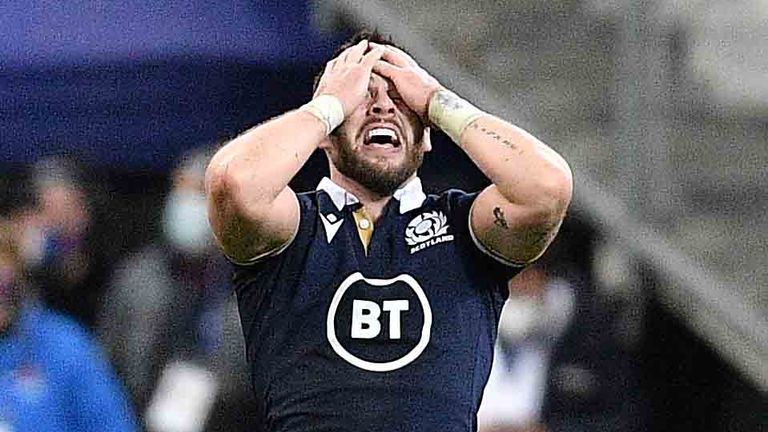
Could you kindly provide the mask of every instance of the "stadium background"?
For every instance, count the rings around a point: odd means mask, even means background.
[[[480,105],[525,127],[565,155],[575,171],[576,198],[557,253],[586,278],[584,294],[586,317],[569,348],[593,369],[608,369],[611,376],[626,372],[632,379],[617,378],[585,405],[565,401],[560,411],[608,409],[617,394],[639,394],[648,408],[641,412],[652,430],[755,431],[765,426],[765,393],[768,388],[768,261],[768,223],[764,217],[768,198],[768,4],[761,0],[664,0],[356,1],[129,1],[119,2],[7,0],[0,5],[0,188],[4,215],[32,202],[30,180],[36,162],[59,154],[74,160],[90,197],[94,214],[95,247],[112,264],[160,236],[163,202],[175,162],[189,149],[214,145],[265,119],[300,105],[310,97],[312,79],[339,41],[364,25],[389,33],[449,87]],[[473,190],[486,182],[458,150],[440,136],[436,151],[427,157],[422,176],[434,191],[453,185]],[[297,189],[310,189],[326,170],[324,157],[317,154],[295,182]],[[635,327],[632,340],[597,338],[610,324]]]

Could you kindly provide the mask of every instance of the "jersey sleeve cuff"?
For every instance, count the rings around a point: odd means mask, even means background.
[[[522,268],[527,266],[536,261],[543,253],[543,251],[533,259],[523,262],[519,262],[507,259],[500,254],[485,246],[476,236],[473,229],[471,221],[472,217],[472,212],[475,203],[473,202],[470,208],[469,214],[467,219],[468,229],[471,238],[476,247],[484,254],[506,266],[516,268]]]
[[[238,260],[224,253],[224,255],[228,260],[234,264],[241,266],[249,266],[257,264],[262,261],[266,259],[280,254],[292,244],[295,239],[298,232],[298,227],[296,231],[290,240],[289,240],[284,244],[272,250],[267,251],[247,260]]]
[[[225,252],[223,253],[226,259],[235,264],[241,266],[252,266],[264,260],[278,255],[284,251],[295,241],[301,226],[301,217],[302,207],[297,198],[296,203],[298,207],[299,220],[290,239],[283,244],[271,250],[266,251],[246,260],[238,260],[232,257]]]

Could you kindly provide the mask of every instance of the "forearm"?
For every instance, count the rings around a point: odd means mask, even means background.
[[[430,120],[443,130],[462,148],[481,170],[492,182],[501,196],[511,203],[526,206],[533,206],[557,204],[562,200],[566,206],[571,197],[572,181],[570,168],[560,155],[526,131],[508,122],[483,112],[449,91],[441,90],[432,97],[429,109]]]
[[[289,112],[245,132],[221,148],[212,159],[207,172],[209,188],[225,190],[231,193],[247,194],[248,200],[267,204],[273,201],[287,186],[290,181],[299,171],[326,135],[326,126],[314,115],[304,110],[300,109]]]
[[[459,139],[459,145],[491,181],[505,199],[514,204],[537,206],[556,207],[563,205],[558,201],[570,201],[572,185],[571,171],[564,159],[552,149],[524,130],[494,116],[483,115],[472,122],[465,128]]]

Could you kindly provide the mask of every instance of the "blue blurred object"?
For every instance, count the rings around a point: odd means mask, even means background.
[[[35,305],[26,305],[22,310],[20,320],[10,332],[0,337],[0,430],[27,431],[129,432],[138,430],[137,422],[119,381],[90,335],[75,322]]]
[[[338,35],[322,35],[312,24],[310,1],[164,1],[132,0],[124,2],[111,2],[32,0],[10,0],[0,3],[0,101],[0,166],[32,163],[45,156],[66,154],[86,164],[129,170],[167,171],[175,158],[188,149],[227,138],[245,128],[302,102],[311,95],[311,78],[338,43]]]

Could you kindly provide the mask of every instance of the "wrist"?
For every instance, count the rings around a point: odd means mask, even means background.
[[[300,110],[308,112],[323,122],[326,127],[326,135],[330,134],[337,127],[342,123],[345,117],[341,101],[333,95],[323,94],[314,98],[309,102],[303,105]]]
[[[441,89],[434,92],[431,97],[428,108],[428,117],[430,122],[439,128],[449,136],[454,142],[459,143],[461,135],[466,128],[474,121],[485,114],[484,112],[467,101],[447,89]]]

